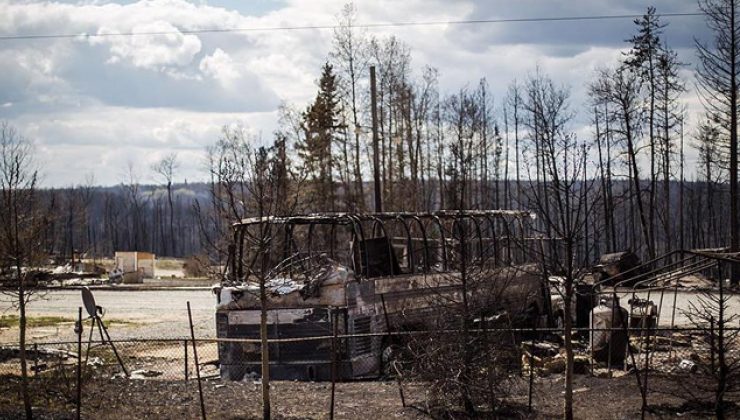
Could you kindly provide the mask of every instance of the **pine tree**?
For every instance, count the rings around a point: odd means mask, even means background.
[[[319,83],[319,91],[314,101],[302,115],[302,126],[304,137],[296,146],[300,158],[304,166],[305,171],[311,179],[314,188],[309,194],[309,204],[316,211],[335,210],[336,193],[333,181],[334,162],[332,156],[332,145],[337,139],[337,134],[340,130],[337,91],[337,80],[331,64],[327,63],[322,67],[322,73]]]
[[[654,7],[648,7],[646,14],[640,19],[635,20],[635,24],[639,26],[638,33],[628,41],[632,44],[632,48],[627,54],[624,64],[638,75],[642,89],[646,90],[648,142],[650,157],[650,166],[649,213],[648,220],[649,228],[648,235],[645,240],[649,257],[653,258],[655,254],[655,224],[656,194],[656,162],[657,158],[656,129],[656,99],[658,88],[657,71],[658,57],[661,52],[661,41],[660,36],[665,25],[661,23]]]

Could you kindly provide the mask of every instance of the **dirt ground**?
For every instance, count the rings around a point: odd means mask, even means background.
[[[181,342],[132,342],[118,342],[117,347],[129,371],[150,372],[157,376],[147,379],[124,379],[114,356],[107,346],[94,347],[90,354],[91,362],[83,392],[83,418],[198,418],[200,414],[197,383],[193,378],[195,367],[192,355],[188,358],[189,381],[184,380],[184,348]],[[427,385],[416,383],[405,383],[403,387],[406,402],[423,410],[401,406],[397,383],[393,381],[369,381],[336,384],[335,418],[425,418]],[[640,418],[641,398],[636,374],[614,369],[615,378],[596,377],[583,373],[574,377],[574,406],[576,419],[625,419]],[[219,380],[217,367],[207,361],[217,360],[216,344],[202,341],[198,346],[199,359],[205,363],[200,373],[208,377],[202,382],[208,419],[261,418],[261,396],[259,383],[253,380],[235,382]],[[711,410],[686,403],[687,391],[695,388],[701,376],[681,371],[671,371],[672,363],[659,363],[664,352],[655,352],[656,369],[650,372],[648,402],[652,410],[647,413],[647,418],[713,418]],[[75,358],[52,356],[31,361],[30,366],[44,366],[30,382],[39,418],[70,418],[74,416],[74,388]],[[271,396],[274,418],[328,418],[331,384],[279,381],[272,384]],[[526,376],[512,376],[512,392],[506,401],[514,408],[507,417],[522,418],[562,418],[563,390],[563,374],[553,373],[543,377],[536,377],[532,393],[533,411],[528,411],[528,381]],[[0,418],[14,418],[20,415],[17,359],[10,357],[0,365]],[[728,400],[740,405],[740,394],[728,396]],[[736,409],[728,418],[740,418],[740,411]],[[595,371],[597,377],[607,372],[604,367]],[[74,353],[74,346],[61,349]]]
[[[135,418],[179,419],[200,417],[197,381],[130,380],[121,379],[99,379],[86,381],[83,393],[83,418],[128,419]],[[631,419],[640,417],[641,398],[634,375],[627,375],[619,378],[607,379],[583,375],[576,377],[574,389],[575,417],[581,419]],[[418,409],[401,405],[397,384],[392,381],[378,382],[354,382],[337,384],[335,398],[335,417],[345,419],[381,419],[394,418],[415,419],[429,417]],[[318,383],[278,381],[271,385],[272,413],[275,419],[323,419],[329,416],[331,383]],[[253,381],[233,382],[212,379],[202,381],[207,416],[216,419],[261,419],[260,384]],[[710,411],[689,408],[681,397],[681,382],[656,376],[651,381],[651,390],[648,400],[651,407],[646,418],[713,418]],[[563,387],[562,377],[537,379],[533,394],[534,409],[531,413],[527,411],[527,393],[525,387],[519,394],[511,396],[510,403],[516,407],[510,416],[514,418],[561,418],[562,391]],[[58,380],[53,387],[46,381],[36,380],[33,384],[35,409],[39,418],[59,419],[72,418],[74,414],[74,387],[66,388]],[[21,413],[17,377],[0,377],[0,418],[17,418]],[[424,384],[403,384],[406,403],[424,409]],[[734,410],[727,418],[738,418],[740,411]]]

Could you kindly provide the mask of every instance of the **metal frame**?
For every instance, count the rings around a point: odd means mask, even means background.
[[[429,235],[425,222],[436,225],[439,233],[443,271],[448,271],[450,267],[447,232],[451,232],[451,237],[455,239],[455,228],[466,219],[472,220],[479,245],[479,253],[481,257],[485,251],[484,236],[481,224],[483,218],[488,221],[494,252],[494,263],[498,264],[499,239],[496,231],[497,225],[495,220],[508,220],[518,224],[524,234],[525,219],[535,219],[535,214],[529,211],[513,210],[473,210],[453,211],[444,210],[433,212],[392,212],[370,213],[324,213],[290,216],[271,216],[247,218],[233,224],[237,255],[234,259],[236,278],[243,279],[245,274],[243,267],[245,233],[248,228],[256,225],[283,226],[284,241],[282,252],[290,254],[294,248],[294,226],[309,225],[306,240],[308,256],[313,255],[315,227],[319,225],[331,225],[330,256],[335,257],[336,226],[347,226],[354,242],[367,240],[367,236],[362,223],[372,223],[372,237],[388,237],[389,232],[384,223],[391,222],[401,222],[405,234],[408,253],[408,265],[411,274],[417,273],[417,256],[414,249],[414,238],[409,220],[416,222],[424,245],[424,261],[423,272],[431,272]],[[361,274],[354,257],[352,258],[352,266],[356,277],[360,278]],[[389,240],[389,251],[393,253],[393,242]],[[509,224],[503,224],[505,231],[510,232]],[[451,222],[451,229],[446,229],[446,224]],[[368,256],[366,248],[365,253],[366,260]],[[251,271],[251,263],[247,271]]]

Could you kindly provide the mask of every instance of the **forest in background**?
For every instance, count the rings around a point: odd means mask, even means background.
[[[210,193],[212,186],[206,183],[173,184],[174,236],[169,229],[169,211],[166,187],[154,185],[140,185],[136,203],[125,186],[102,187],[98,186],[42,190],[41,195],[57,216],[50,219],[43,236],[46,249],[61,261],[71,259],[72,251],[98,257],[111,256],[115,251],[142,250],[153,252],[159,256],[187,257],[204,253],[208,249],[202,242],[202,234],[215,234],[212,219],[205,221],[211,226],[202,226],[195,206],[196,202],[209,209],[212,204]],[[677,250],[682,234],[687,248],[707,248],[723,246],[729,241],[729,233],[725,225],[727,210],[726,189],[700,181],[685,181],[684,186],[684,218],[692,223],[684,223],[682,231],[679,227],[680,182],[671,181],[671,201],[669,206],[676,221],[676,235],[672,238]],[[603,253],[631,248],[633,238],[639,234],[636,223],[625,226],[623,217],[630,218],[630,212],[616,214],[614,243],[609,243],[598,225],[603,209],[597,208],[592,215],[594,228],[584,240],[583,247],[591,252],[583,257],[583,264],[591,264]],[[613,181],[612,186],[618,201],[625,199],[629,193],[627,181]],[[486,187],[492,190],[509,190],[516,196],[517,184],[511,180],[506,187],[502,182]],[[372,203],[372,182],[365,182],[366,202]],[[502,204],[501,208],[528,208],[512,201],[510,207]],[[712,213],[704,213],[709,204],[706,199],[712,195]],[[439,194],[434,185],[431,192],[435,197]],[[232,222],[224,217],[224,223]],[[439,207],[428,207],[435,211]],[[590,191],[591,196],[598,191]]]

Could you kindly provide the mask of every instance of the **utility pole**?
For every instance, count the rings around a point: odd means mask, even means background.
[[[587,183],[587,148],[585,143],[582,144],[583,163],[582,186],[581,184],[585,219],[585,227],[583,258],[584,266],[588,266],[590,262],[589,235],[589,221],[588,216],[589,212],[588,207],[588,191],[586,187]]]
[[[730,99],[729,103],[730,107],[730,181],[730,231],[730,252],[738,252],[740,245],[740,227],[738,223],[738,126],[738,75],[736,67],[738,56],[737,46],[738,48],[737,31],[737,24],[735,20],[736,6],[735,1],[730,1],[728,13],[730,17],[729,37],[730,57]],[[737,264],[732,264],[730,279],[733,286],[737,286],[740,282],[740,270]]]
[[[683,193],[684,181],[685,181],[683,173],[683,158],[684,160],[683,151],[683,117],[681,117],[681,180],[681,184],[678,190],[678,226],[679,230],[678,235],[679,248],[681,251],[681,257],[683,257],[683,250],[685,250],[683,233],[684,229],[683,220]]]
[[[376,88],[376,80],[375,67],[371,65],[370,70],[371,96],[372,131],[373,149],[373,164],[375,207],[375,212],[382,212],[382,202],[380,178],[379,168],[378,125],[377,119]]]

